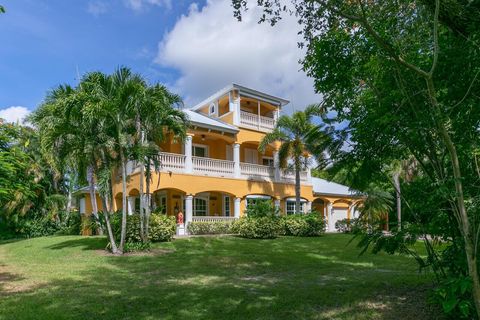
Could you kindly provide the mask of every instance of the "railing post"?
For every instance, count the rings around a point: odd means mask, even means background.
[[[273,153],[274,167],[274,180],[278,182],[279,180],[280,182],[280,165],[279,161],[278,152],[276,149]]]
[[[234,200],[234,216],[236,219],[240,218],[240,206],[241,198],[237,197]]]
[[[191,221],[192,223],[193,211],[193,196],[191,195],[187,195],[185,199],[185,229],[188,234],[188,225]]]
[[[234,177],[236,178],[240,178],[241,174],[240,165],[240,144],[238,143],[234,143],[233,146],[233,151],[234,169]]]
[[[185,162],[185,172],[188,173],[192,173],[193,171],[192,152],[192,135],[188,134],[185,140],[184,147],[185,157],[186,155]]]

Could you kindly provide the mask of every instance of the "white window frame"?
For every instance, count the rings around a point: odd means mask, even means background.
[[[199,216],[196,213],[197,209],[196,202],[197,198],[199,200],[204,200],[206,204],[205,215],[201,215],[204,216],[209,216],[209,197],[194,197],[193,200],[193,216]]]
[[[265,159],[271,160],[271,164],[270,167],[274,167],[274,159],[273,157],[263,156],[262,157],[262,165],[264,165],[263,162],[264,158]]]
[[[287,198],[285,201],[285,214],[289,215],[292,214],[296,214],[296,200],[291,198]],[[306,207],[305,208],[307,201],[304,199],[300,199],[300,207],[301,205],[300,212],[302,213],[306,212],[304,211]],[[293,211],[289,210],[288,209],[288,205],[291,204],[293,205]]]
[[[210,116],[215,115],[213,116],[217,115],[218,105],[216,102],[212,102],[211,104],[210,102],[208,109],[209,107],[208,113]],[[213,113],[212,110],[212,106],[213,108]]]
[[[209,146],[204,144],[202,144],[192,143],[192,156],[195,156],[195,149],[194,149],[195,147],[200,148],[206,149],[205,150],[205,157],[209,158]]]
[[[231,199],[229,195],[224,195],[223,198],[223,210],[224,216],[230,216],[231,214],[231,208],[230,210],[231,204]],[[228,207],[227,205],[227,201],[225,200],[228,200]]]

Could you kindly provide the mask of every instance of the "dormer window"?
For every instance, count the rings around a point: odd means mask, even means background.
[[[211,103],[209,107],[209,115],[215,115],[216,113],[216,105],[215,103]]]

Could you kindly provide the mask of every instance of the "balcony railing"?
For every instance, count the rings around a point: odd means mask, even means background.
[[[161,167],[160,170],[164,172],[173,172],[190,174],[216,177],[237,178],[251,180],[274,181],[278,182],[291,183],[295,182],[295,172],[284,172],[271,166],[260,165],[256,164],[239,162],[239,171],[236,175],[235,161],[191,156],[191,171],[188,170],[189,166],[187,164],[188,160],[186,156],[182,154],[160,152]],[[139,171],[139,167],[137,163],[130,161],[127,165],[127,174],[133,174]],[[301,182],[309,182],[309,176],[307,171],[301,171],[300,176]]]
[[[262,116],[255,114],[243,111],[240,111],[240,124],[245,127],[254,129],[262,131],[271,131],[274,129],[275,125],[275,121],[273,118]]]
[[[247,163],[240,163],[240,166],[241,174],[250,178],[265,178],[272,179],[274,176],[274,168],[269,166],[255,164]]]
[[[192,157],[193,167],[193,172],[198,174],[205,175],[218,176],[225,177],[232,177],[234,174],[234,162],[232,161],[215,159],[202,157]]]
[[[228,222],[232,222],[237,219],[235,217],[223,216],[193,216],[192,219],[192,221],[197,222],[212,222],[221,221]]]

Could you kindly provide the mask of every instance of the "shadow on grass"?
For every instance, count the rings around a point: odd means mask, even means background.
[[[47,286],[31,291],[21,292],[0,301],[0,318],[9,316],[19,319],[188,319],[436,319],[426,307],[425,299],[428,282],[419,280],[419,276],[401,269],[394,269],[390,272],[380,272],[379,268],[389,269],[402,264],[412,266],[409,259],[397,257],[390,263],[384,263],[379,259],[357,258],[347,257],[353,253],[343,252],[341,244],[334,248],[332,239],[293,238],[259,241],[234,238],[197,238],[177,240],[170,244],[176,249],[172,254],[160,256],[122,257],[109,257],[101,264],[94,264],[78,279],[63,278],[50,281]],[[83,249],[103,247],[106,240],[102,238],[84,238],[62,242],[48,248],[57,250],[73,246]]]
[[[95,236],[97,237],[84,237],[76,239],[64,241],[47,247],[48,249],[59,250],[66,248],[71,248],[78,247],[84,250],[96,250],[105,249],[107,244],[107,239],[104,237]]]

